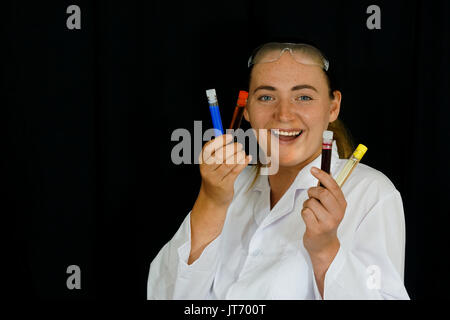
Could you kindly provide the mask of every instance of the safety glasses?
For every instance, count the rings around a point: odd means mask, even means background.
[[[261,63],[265,63],[277,61],[285,51],[289,52],[294,59],[299,63],[306,65],[316,65],[322,68],[323,70],[328,71],[329,67],[329,62],[325,56],[321,53],[319,49],[307,44],[269,42],[255,49],[248,61],[248,65],[249,69],[253,65]]]

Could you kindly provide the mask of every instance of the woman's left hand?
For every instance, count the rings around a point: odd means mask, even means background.
[[[327,173],[317,168],[312,168],[311,172],[320,182],[324,187],[318,186],[309,188],[308,193],[309,199],[304,201],[301,213],[306,225],[306,229],[303,239],[304,245],[315,265],[323,265],[319,269],[327,269],[337,252],[340,246],[337,236],[337,229],[344,216],[347,205],[343,192],[334,179]]]

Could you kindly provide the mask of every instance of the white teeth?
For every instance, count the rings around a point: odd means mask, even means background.
[[[295,136],[301,133],[303,131],[299,130],[301,131],[290,132],[284,131],[278,129],[274,129],[272,130],[274,134],[278,135],[287,136]]]

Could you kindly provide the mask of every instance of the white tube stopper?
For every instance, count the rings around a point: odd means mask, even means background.
[[[216,104],[217,102],[217,98],[215,89],[208,89],[210,90],[206,90],[206,94],[208,99],[208,102],[211,104]]]
[[[333,138],[333,131],[325,130],[323,133],[323,140],[332,140]]]

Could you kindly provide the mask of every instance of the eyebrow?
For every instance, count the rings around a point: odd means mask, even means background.
[[[303,85],[297,85],[291,88],[291,91],[294,91],[304,89],[310,89],[316,92],[318,92],[318,90],[314,87],[310,85],[306,84],[301,84]],[[264,90],[275,91],[277,90],[275,87],[266,85],[263,85],[258,87],[252,92],[254,93],[259,90]]]

